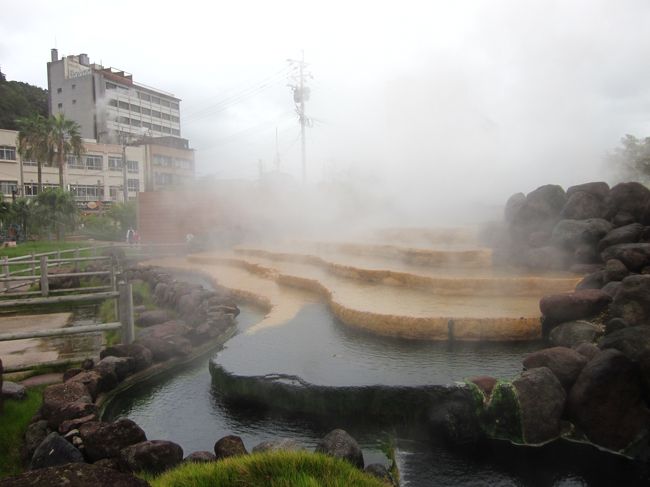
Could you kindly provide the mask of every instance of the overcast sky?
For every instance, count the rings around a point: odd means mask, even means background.
[[[306,109],[314,124],[308,131],[308,173],[310,181],[346,177],[369,181],[388,181],[403,189],[414,186],[430,194],[463,184],[487,194],[493,187],[505,192],[528,191],[547,182],[569,185],[603,177],[603,156],[625,133],[650,136],[650,4],[647,0],[473,1],[288,1],[146,2],[115,0],[108,2],[4,0],[0,26],[0,64],[7,77],[46,87],[46,65],[51,47],[58,47],[60,55],[87,53],[92,61],[132,72],[135,81],[168,91],[181,98],[182,133],[196,150],[197,172],[224,178],[256,178],[260,162],[266,171],[274,167],[275,132],[278,128],[281,170],[300,177],[299,128],[288,83],[287,58],[304,57],[310,64],[312,95]]]

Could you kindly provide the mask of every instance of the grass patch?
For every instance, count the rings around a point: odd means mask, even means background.
[[[39,386],[28,390],[26,399],[22,401],[12,400],[5,400],[4,405],[4,409],[0,416],[0,478],[21,473],[23,469],[21,455],[21,448],[23,440],[23,436],[33,416],[41,406],[42,400],[42,392],[45,386]]]
[[[0,256],[16,257],[26,255],[50,252],[54,252],[58,250],[66,250],[90,246],[90,245],[85,242],[68,242],[46,241],[35,241],[31,242],[26,242],[18,244],[16,247],[8,247],[0,249]]]
[[[245,487],[345,487],[351,486],[362,487],[385,487],[386,485],[379,480],[359,470],[346,461],[315,453],[278,451],[234,457],[211,463],[187,463],[158,476],[142,475],[154,487],[228,487],[232,486]]]

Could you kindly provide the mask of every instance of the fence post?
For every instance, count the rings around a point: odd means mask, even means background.
[[[33,253],[32,252],[31,257],[32,265],[31,263],[32,270],[31,268],[32,274],[33,275],[37,274],[36,273],[36,269],[35,254]]]
[[[49,295],[48,267],[47,261],[48,261],[47,256],[40,256],[40,273],[41,271],[40,279],[41,295],[45,297]]]
[[[129,283],[120,282],[119,286],[120,292],[119,301],[120,321],[122,324],[122,343],[129,344],[133,342],[135,338],[133,308],[132,285],[133,284]]]
[[[80,257],[80,252],[78,246],[74,251],[74,258],[77,259]],[[76,273],[79,269],[79,261],[75,260],[74,265],[74,270]]]
[[[60,262],[61,256],[61,251],[59,250],[57,250],[56,258],[58,261],[57,269],[61,267],[61,260]]]
[[[4,256],[2,257],[3,263],[3,273],[5,277],[9,277],[10,275],[8,260],[8,256]],[[10,289],[9,288],[9,281],[5,281],[7,282],[3,283],[3,288],[6,290]]]
[[[115,292],[118,290],[117,284],[116,265],[116,258],[113,254],[111,257],[110,278],[110,282],[111,290]],[[116,317],[119,317],[119,311],[118,300],[113,300],[114,306],[114,312]]]

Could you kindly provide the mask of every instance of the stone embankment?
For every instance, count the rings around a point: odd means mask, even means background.
[[[68,369],[63,376],[64,382],[46,387],[43,392],[43,404],[29,426],[24,438],[23,455],[29,470],[21,475],[0,480],[0,486],[65,485],[89,486],[110,485],[127,487],[149,485],[131,473],[143,471],[159,473],[186,461],[213,461],[230,456],[247,453],[240,438],[231,436],[216,441],[215,452],[194,452],[184,458],[182,447],[172,441],[147,439],[145,432],[134,422],[123,418],[112,422],[100,421],[101,407],[113,394],[151,376],[179,365],[221,345],[234,333],[238,309],[227,294],[207,290],[200,286],[176,280],[158,269],[148,267],[129,270],[128,277],[131,282],[146,282],[153,291],[154,300],[160,309],[146,310],[140,307],[136,323],[140,327],[135,343],[110,346],[101,351],[99,362],[85,361],[80,368]],[[342,430],[336,430],[323,439],[317,450],[338,457],[345,458],[363,470],[363,457],[357,442]],[[299,449],[295,442],[285,439],[257,445],[252,451]],[[369,472],[392,483],[390,475],[382,465],[367,466]]]
[[[650,449],[650,190],[637,183],[622,183],[610,189],[605,183],[587,183],[564,190],[558,186],[543,186],[527,195],[519,194],[511,197],[506,206],[507,238],[500,242],[500,250],[510,249],[509,261],[532,267],[581,270],[588,273],[573,292],[543,296],[540,303],[545,334],[551,347],[528,355],[523,359],[524,373],[510,382],[501,382],[485,377],[471,380],[480,395],[480,418],[486,431],[492,436],[530,444],[539,444],[563,437],[586,442],[637,459],[647,459]]]

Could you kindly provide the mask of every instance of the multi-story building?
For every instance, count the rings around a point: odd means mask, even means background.
[[[49,114],[64,113],[66,118],[76,121],[81,127],[82,137],[108,143],[122,143],[125,138],[158,137],[181,137],[180,112],[180,100],[171,94],[133,81],[133,76],[125,71],[112,68],[105,68],[101,65],[89,62],[88,54],[70,55],[59,58],[57,49],[51,49],[51,61],[47,63],[49,102]]]

